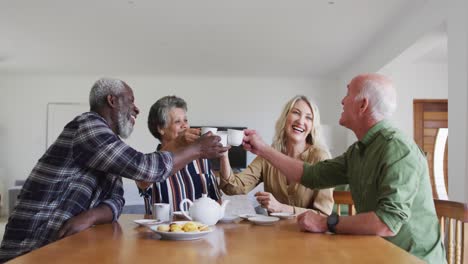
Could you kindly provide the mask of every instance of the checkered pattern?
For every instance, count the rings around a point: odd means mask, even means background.
[[[168,152],[158,152],[147,154],[140,153],[127,145],[112,131],[104,119],[95,112],[87,112],[77,117],[65,126],[63,131],[54,143],[39,160],[24,185],[19,197],[19,201],[8,221],[0,250],[0,263],[55,241],[59,230],[67,220],[85,211],[103,204],[107,205],[112,209],[114,221],[119,217],[124,203],[122,183],[121,177],[151,182],[164,181],[169,175],[173,166],[173,156]]]

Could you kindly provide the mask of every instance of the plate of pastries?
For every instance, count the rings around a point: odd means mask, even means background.
[[[213,228],[198,222],[188,221],[176,221],[169,224],[162,224],[151,226],[150,225],[150,229],[160,235],[162,239],[173,240],[192,240],[199,239],[213,231]]]

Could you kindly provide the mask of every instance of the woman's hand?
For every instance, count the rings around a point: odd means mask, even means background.
[[[200,129],[198,128],[189,128],[182,131],[180,132],[177,137],[166,144],[165,145],[161,150],[174,152],[179,150],[191,144],[200,138]]]
[[[145,190],[149,187],[150,187],[152,183],[148,182],[140,181],[135,181],[139,189],[144,190]]]
[[[263,208],[267,209],[267,211],[271,213],[278,212],[284,212],[288,210],[285,210],[285,205],[277,201],[276,199],[271,193],[267,192],[258,192],[254,195],[259,203]]]
[[[187,129],[186,129],[179,134],[180,138],[181,136],[186,143],[186,144],[190,144],[194,142],[200,137],[200,133],[201,133],[199,128],[189,128]]]

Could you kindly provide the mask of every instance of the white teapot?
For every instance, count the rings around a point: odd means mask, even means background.
[[[183,214],[187,219],[200,222],[207,225],[215,225],[219,219],[223,218],[226,206],[230,200],[224,200],[221,206],[214,200],[208,197],[207,198],[207,194],[202,194],[202,197],[198,199],[193,202],[191,200],[187,199],[182,200],[179,206]],[[183,210],[184,206],[183,207],[184,203],[189,203],[190,207],[188,212]]]

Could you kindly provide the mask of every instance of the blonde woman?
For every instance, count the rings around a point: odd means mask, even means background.
[[[333,202],[332,189],[312,190],[298,183],[289,182],[283,174],[262,157],[257,156],[242,173],[234,174],[230,166],[228,155],[224,155],[220,161],[221,189],[228,195],[248,193],[260,183],[264,183],[264,192],[257,192],[255,196],[260,205],[269,212],[287,212],[298,214],[308,210],[312,210],[319,214],[328,215],[332,212]],[[331,157],[329,152],[320,135],[320,118],[318,110],[305,96],[299,95],[289,100],[285,106],[276,124],[274,137],[272,145],[275,149],[291,157],[313,164]]]

